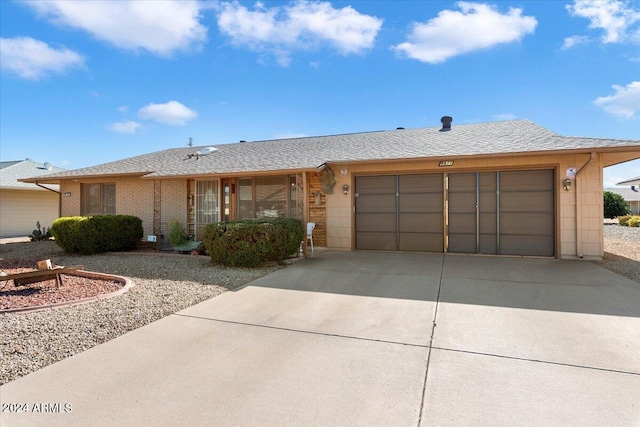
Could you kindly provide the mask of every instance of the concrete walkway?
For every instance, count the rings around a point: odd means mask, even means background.
[[[640,285],[587,262],[406,253],[342,252],[316,252],[316,256],[252,282],[248,286],[207,301],[0,387],[1,426],[142,426],[153,425],[224,426],[308,425],[331,426],[640,426]],[[28,406],[28,413],[7,413],[9,403]]]

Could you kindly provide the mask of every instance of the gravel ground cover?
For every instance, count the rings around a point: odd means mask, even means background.
[[[604,225],[604,245],[605,255],[603,260],[595,263],[603,267],[640,283],[640,228],[615,225]]]
[[[31,313],[9,313],[0,315],[0,385],[100,344],[166,316],[254,280],[280,268],[276,265],[255,269],[226,268],[212,264],[209,257],[146,252],[112,253],[89,256],[68,256],[53,241],[45,242],[25,242],[0,244],[0,259],[23,259],[36,261],[49,258],[54,263],[60,265],[84,265],[86,270],[124,276],[132,279],[135,284],[127,293],[113,298],[85,305]]]

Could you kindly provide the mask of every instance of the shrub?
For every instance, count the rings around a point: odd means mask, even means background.
[[[188,240],[188,236],[187,232],[185,228],[180,221],[174,218],[170,221],[168,235],[167,235],[169,242],[172,246],[181,246],[186,244]]]
[[[76,253],[87,255],[104,252],[128,250],[134,248],[143,235],[142,220],[134,216],[124,215],[100,215],[87,217],[64,217],[56,219],[51,228],[51,232],[59,246],[67,253]]]
[[[622,195],[608,191],[604,191],[604,217],[612,219],[629,213],[628,206]]]
[[[629,219],[628,224],[628,226],[633,227],[640,227],[640,216],[633,216]]]
[[[247,220],[209,224],[205,227],[203,242],[213,262],[228,266],[249,267],[255,267],[267,261],[282,261],[298,251],[300,244],[304,237],[304,228],[301,221],[289,218],[271,218],[258,220]]]
[[[629,219],[633,216],[629,215],[625,215],[617,218],[618,220],[619,225],[623,226],[627,226],[628,224]]]

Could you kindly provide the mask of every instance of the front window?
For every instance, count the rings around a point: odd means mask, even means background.
[[[266,177],[244,178],[238,180],[238,219],[266,218],[279,217],[291,217],[301,219],[301,213],[302,205],[298,200],[298,178],[293,174],[292,176],[272,176]]]
[[[102,184],[81,184],[81,215],[86,216],[96,215],[115,214],[116,212],[116,187],[115,183],[104,183]]]

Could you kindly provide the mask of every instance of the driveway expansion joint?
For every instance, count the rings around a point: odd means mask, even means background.
[[[220,319],[174,313],[173,316],[177,316],[182,317],[202,320],[223,323],[245,326],[255,327],[297,333],[323,336],[330,337],[372,342],[386,344],[399,345],[426,349],[430,347],[429,345],[418,344],[376,339],[361,337],[344,335],[313,331],[303,330],[274,326],[257,324],[244,322]]]
[[[533,359],[522,357],[504,355],[466,350],[454,349],[434,346],[429,348],[444,351],[468,354],[482,356],[506,359],[527,362],[569,367],[607,372],[629,375],[640,376],[640,372],[634,372],[615,369],[573,364],[569,363],[557,362],[545,360]]]
[[[422,422],[422,416],[426,400],[426,392],[429,368],[434,337],[438,310],[444,274],[444,265],[446,257],[444,253],[441,260],[439,283],[437,295],[435,303],[434,312],[431,329],[431,335],[429,343],[429,348],[428,352],[423,385],[418,421],[418,427]]]

